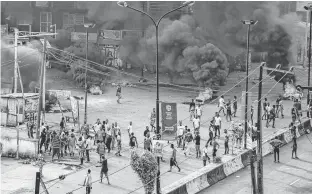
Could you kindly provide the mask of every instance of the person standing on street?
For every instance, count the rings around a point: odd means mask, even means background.
[[[89,136],[88,135],[86,142],[86,155],[87,159],[86,163],[89,163],[90,161],[90,155],[89,157],[90,151],[92,147],[91,137]]]
[[[267,112],[269,112],[268,115],[269,113],[268,117],[269,117],[267,120],[266,127],[268,128],[272,120],[273,124],[272,122],[272,127],[275,128],[275,122],[276,114],[275,105],[272,106],[274,107]]]
[[[100,175],[100,180],[101,178],[100,182],[102,183],[103,176],[104,174],[107,179],[108,185],[110,185],[108,174],[108,167],[107,160],[103,154],[102,159],[102,163]]]
[[[175,166],[178,168],[178,172],[180,172],[181,169],[180,168],[177,163],[176,158],[176,151],[177,153],[176,149],[175,149],[173,144],[171,144],[172,152],[170,160],[170,170],[167,172],[171,172],[172,171],[172,167]]]
[[[131,120],[130,123],[128,127],[128,133],[130,139],[132,132],[133,134],[133,129],[132,122]]]
[[[40,145],[39,149],[41,150],[43,145],[45,144],[46,140],[46,128],[44,127],[44,123],[42,123],[42,128],[40,136]]]
[[[208,145],[210,141],[210,145],[212,145],[213,135],[213,130],[212,132],[211,128],[209,128],[209,138],[206,144],[207,145]]]
[[[130,143],[129,144],[132,149],[136,147],[138,148],[137,138],[135,137],[133,132],[132,131],[130,139]]]
[[[196,158],[200,158],[201,154],[200,146],[200,142],[201,138],[198,131],[196,132],[195,133],[195,139],[194,137],[195,143],[196,157]]]
[[[185,142],[186,151],[184,152],[185,156],[186,156],[190,155],[191,149],[191,143],[193,140],[193,136],[191,132],[190,133],[190,129],[188,129],[188,131],[186,135],[185,134],[185,138],[186,144]]]
[[[101,164],[102,160],[102,157],[105,156],[105,151],[106,147],[104,143],[105,142],[101,142],[98,140],[97,146],[97,150],[96,150],[99,155],[100,159],[99,163],[100,162]]]
[[[74,134],[72,133],[69,138],[69,154],[70,156],[74,156],[74,149],[77,142],[77,140]]]
[[[121,156],[120,152],[121,154],[121,133],[119,130],[118,132],[116,140],[117,138],[117,152],[114,154],[117,156]]]
[[[65,122],[65,118],[63,116],[60,123],[60,127],[61,133],[64,129],[65,131],[65,124],[66,126]]]
[[[228,123],[230,119],[231,122],[232,120],[231,114],[232,116],[231,109],[231,102],[229,98],[227,105],[226,103],[226,112],[227,110],[226,119]]]
[[[186,142],[185,138],[187,133],[188,133],[188,129],[187,126],[185,126],[183,134],[183,141],[182,150],[185,150],[185,146]]]
[[[190,114],[190,121],[193,121],[193,119],[195,116],[195,103],[193,98],[190,104],[189,110]]]
[[[202,111],[201,105],[199,103],[198,106],[197,105],[195,111],[196,115],[195,115],[199,120],[200,121],[201,121]]]
[[[112,142],[111,145],[112,151],[115,147],[116,138],[117,132],[116,133],[117,128],[116,130],[114,123],[112,123],[111,133],[112,135],[111,134],[112,138]]]
[[[215,124],[214,122],[215,130],[215,137],[217,137],[217,135],[220,139],[220,135],[221,123],[221,117],[220,117],[218,112],[215,113],[216,117],[215,115],[214,120]]]
[[[150,130],[149,132],[149,127],[147,125],[146,128],[143,134],[144,137],[148,136],[146,135],[149,134]]]
[[[150,136],[149,132],[144,139],[144,150],[147,150],[151,152],[152,141],[150,137]]]
[[[225,142],[224,143],[225,147],[225,151],[224,155],[229,154],[229,143],[228,145],[229,141],[229,136],[227,130],[226,129],[224,130],[225,136]]]
[[[155,128],[156,116],[156,111],[154,107],[153,110],[150,116],[150,119],[151,131],[155,131],[156,127]]]
[[[237,102],[237,98],[238,97],[234,96],[233,105],[233,114],[232,112],[233,117],[236,117],[237,109],[238,107]]]
[[[106,146],[108,150],[108,153],[110,153],[111,148],[112,136],[112,132],[110,127],[108,127],[106,131]]]
[[[279,159],[279,145],[272,146],[274,147],[274,151],[273,149],[274,153],[274,162],[276,162],[276,155],[277,157],[277,162],[279,163],[280,162]],[[278,137],[275,137],[275,139],[278,139]]]
[[[92,170],[88,169],[88,172],[85,178],[83,186],[86,186],[86,194],[90,194],[91,193],[92,185],[92,180],[91,171]]]
[[[27,124],[28,133],[28,137],[33,139],[34,137],[33,136],[33,132],[34,124],[29,121]]]
[[[117,98],[117,102],[120,103],[120,99],[122,98],[121,93],[121,88],[120,84],[118,84],[116,94]]]
[[[219,108],[218,114],[219,112],[219,115],[222,110],[225,117],[226,116],[225,107],[225,103],[224,96],[222,95],[219,100],[218,106]]]
[[[292,159],[294,159],[293,155],[295,152],[295,158],[298,159],[299,159],[297,156],[297,142],[296,135],[294,135],[293,138],[292,155]]]
[[[263,104],[263,112],[264,112],[262,116],[262,120],[267,120],[268,118],[268,108],[267,108],[269,104],[267,100],[267,98],[265,98]]]
[[[217,141],[215,137],[214,139],[213,142],[213,152],[212,157],[213,155],[213,161],[215,162],[217,150],[221,147],[220,146]]]
[[[56,155],[57,155],[59,160],[60,158],[60,150],[61,144],[60,139],[56,132],[54,131],[53,133],[54,135],[52,143],[53,150],[52,157],[52,162],[54,157]]]
[[[182,125],[182,121],[179,121],[179,125],[177,131],[177,136],[178,134],[177,141],[177,147],[180,148],[183,141],[184,128],[186,128]]]
[[[85,148],[85,141],[84,141],[82,136],[80,137],[79,138],[77,142],[77,144],[79,151],[79,153],[80,163],[81,161],[80,165],[83,165],[84,156]]]
[[[203,166],[206,166],[207,159],[210,164],[210,159],[208,155],[208,145],[207,143],[203,149]]]
[[[195,118],[193,120],[194,133],[199,132],[200,126],[200,120],[196,115]]]

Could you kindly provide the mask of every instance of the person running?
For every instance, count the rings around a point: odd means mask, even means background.
[[[151,131],[155,131],[156,127],[155,128],[156,116],[156,111],[154,107],[153,110],[150,116],[150,121]]]
[[[195,143],[196,157],[196,158],[200,158],[201,154],[200,146],[200,142],[201,138],[198,131],[196,132],[195,133],[195,139],[194,137]]]
[[[201,106],[199,103],[198,106],[197,105],[195,111],[196,115],[195,115],[201,122],[202,110]]]
[[[137,138],[135,137],[133,132],[132,131],[130,138],[130,143],[129,144],[132,149],[136,147],[138,148]]]
[[[212,145],[213,137],[213,130],[212,132],[211,128],[209,128],[209,138],[206,144],[207,146],[210,142],[210,145]]]
[[[229,154],[229,136],[227,130],[226,129],[224,130],[225,136],[224,144],[225,146],[225,150],[224,155]]]
[[[152,141],[150,137],[150,136],[149,132],[144,139],[144,150],[147,150],[151,152]]]
[[[121,93],[121,87],[119,83],[117,87],[116,95],[118,99],[117,100],[118,103],[120,103],[120,99],[122,98]]]
[[[216,138],[214,138],[213,141],[213,152],[212,157],[213,155],[213,161],[215,161],[216,157],[217,150],[221,147],[220,146],[216,140]]]
[[[56,155],[57,155],[59,160],[60,158],[60,150],[61,144],[60,139],[56,132],[54,131],[53,133],[54,135],[52,143],[53,150],[52,157],[52,162],[54,157]]]
[[[218,112],[215,113],[214,121],[215,123],[214,122],[215,130],[215,137],[217,137],[217,135],[220,139],[220,133],[221,125],[222,121],[220,116]]]
[[[128,133],[130,139],[132,132],[133,134],[133,129],[132,122],[131,120],[130,123],[128,127]]]
[[[231,114],[232,116],[231,109],[231,102],[229,98],[228,103],[226,103],[226,107],[225,105],[227,111],[226,118],[226,119],[229,123],[229,119],[231,122],[232,120]]]
[[[194,132],[198,132],[197,131],[199,132],[200,126],[200,120],[196,115],[195,118],[194,117],[193,122]]]
[[[86,186],[86,194],[90,194],[91,193],[92,185],[92,180],[91,171],[92,170],[88,169],[88,172],[85,178],[83,186]]]
[[[222,95],[219,100],[218,106],[219,108],[218,114],[219,112],[219,115],[222,110],[225,117],[226,116],[225,107],[225,103],[224,96]]]
[[[107,160],[103,154],[102,159],[102,163],[100,175],[100,182],[102,183],[103,176],[104,174],[107,180],[109,186],[110,184],[108,174],[108,167]]]
[[[203,149],[203,166],[206,166],[207,159],[210,164],[210,157],[208,155],[208,145],[207,143]]]
[[[172,167],[175,166],[178,168],[178,172],[180,172],[181,169],[180,168],[177,163],[176,158],[176,151],[177,153],[176,149],[175,149],[173,144],[171,144],[172,152],[170,159],[170,170],[167,172],[171,172],[172,171]]]
[[[194,99],[192,99],[190,105],[189,109],[190,115],[190,121],[192,121],[195,116],[195,104]]]
[[[267,120],[268,118],[268,108],[267,108],[269,104],[267,100],[267,98],[265,98],[263,104],[263,110],[264,112],[262,116],[262,120]]]
[[[273,145],[274,158],[274,162],[276,162],[276,155],[277,157],[278,162],[277,160],[278,164],[280,162],[279,159],[279,145],[275,145],[274,147]],[[275,137],[275,139],[278,139],[278,137]]]
[[[295,152],[295,158],[298,159],[299,159],[297,156],[297,142],[296,135],[294,135],[293,138],[292,155],[292,159],[294,159],[293,155]]]
[[[116,140],[117,138],[117,152],[114,154],[117,156],[121,156],[121,133],[122,132],[118,131],[117,136]]]
[[[179,121],[179,125],[177,131],[177,137],[178,135],[177,140],[177,147],[180,148],[183,141],[184,128],[186,128],[182,125],[182,121]]]
[[[233,114],[232,112],[233,117],[236,117],[237,109],[238,107],[237,102],[237,98],[238,97],[234,96],[233,105]]]
[[[188,131],[186,135],[185,134],[185,138],[186,144],[185,142],[186,151],[184,152],[185,156],[190,155],[191,149],[191,143],[193,140],[194,139],[192,133],[191,134],[190,129],[188,129]]]

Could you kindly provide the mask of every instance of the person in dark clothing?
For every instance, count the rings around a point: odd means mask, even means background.
[[[277,157],[277,162],[279,163],[280,162],[279,159],[279,145],[273,146],[274,147],[274,151],[273,149],[274,153],[274,162],[276,162],[276,155]],[[278,139],[278,137],[275,137],[275,139]]]
[[[133,132],[132,131],[130,138],[130,143],[129,144],[131,148],[135,148],[136,146],[138,149],[138,145],[136,137],[135,137]]]
[[[193,98],[192,101],[190,104],[189,110],[190,114],[190,121],[193,121],[193,118],[195,118],[195,103]]]
[[[196,131],[195,139],[194,137],[195,142],[196,154],[196,158],[200,158],[201,157],[200,142],[201,138],[198,131],[197,133]]]
[[[298,159],[299,159],[297,156],[297,142],[296,135],[294,135],[293,138],[292,155],[292,159],[294,159],[293,155],[295,152],[295,158]]]
[[[120,103],[120,99],[122,98],[121,93],[121,87],[122,86],[118,85],[116,95],[118,99],[117,100],[118,103]]]
[[[146,130],[144,132],[144,137],[148,136],[147,135],[150,131],[149,132],[149,128],[150,127],[146,126]]]
[[[251,124],[253,124],[253,119],[254,111],[254,107],[255,106],[251,105],[251,110],[250,114],[251,118]]]
[[[234,96],[233,105],[233,111],[232,116],[235,117],[236,117],[237,109],[237,98],[238,97]]]
[[[231,102],[229,98],[228,103],[226,103],[226,108],[227,114],[226,115],[226,119],[229,123],[229,119],[228,121],[229,118],[231,122],[232,120],[231,114],[232,116],[231,109]]]
[[[215,161],[217,150],[218,148],[219,150],[220,146],[216,140],[216,139],[214,136],[213,143],[213,152],[212,157],[213,155],[213,159],[214,163]]]
[[[210,141],[210,145],[212,145],[213,135],[213,130],[212,132],[211,128],[209,128],[209,138],[206,144],[207,145],[208,145]]]
[[[267,120],[266,127],[268,128],[271,121],[273,122],[272,125],[273,128],[275,128],[275,122],[276,114],[275,105],[273,105],[273,107],[270,111],[268,116],[269,118]]]
[[[51,141],[51,130],[50,132],[48,125],[46,128],[46,136],[45,147],[45,151],[47,151],[49,147],[49,145]]]
[[[65,128],[65,119],[63,116],[60,123],[60,128],[62,132]]]
[[[40,135],[40,145],[39,149],[41,150],[43,145],[45,144],[46,140],[46,131],[44,127]],[[42,127],[44,125],[42,122]]]
[[[108,169],[107,160],[103,154],[102,159],[102,163],[100,175],[100,180],[101,178],[100,182],[102,183],[103,176],[104,174],[107,179],[109,186],[110,184],[108,174]]]
[[[225,151],[224,155],[229,154],[229,143],[228,145],[229,141],[229,136],[226,129],[225,128],[224,134],[225,132],[225,143],[224,141],[225,145],[224,143],[225,147]]]
[[[280,103],[282,99],[281,100],[281,96],[279,96],[276,101],[276,117],[277,119],[280,111]]]
[[[170,170],[167,172],[171,172],[173,166],[176,166],[176,168],[177,166],[179,173],[181,169],[180,168],[177,163],[176,158],[176,149],[175,149],[173,144],[171,144],[172,152],[170,159]]]

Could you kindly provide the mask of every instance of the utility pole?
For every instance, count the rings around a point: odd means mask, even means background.
[[[261,105],[262,105],[261,101],[262,97],[262,84],[263,74],[263,70],[265,63],[262,63],[260,67],[259,83],[258,90],[258,99],[257,118],[257,131],[258,135],[257,142],[257,146],[258,150],[257,155],[258,164],[257,166],[258,170],[257,174],[258,194],[263,194],[263,168],[262,149],[262,117],[262,110]]]
[[[14,55],[14,93],[17,93],[17,82],[18,72],[17,73],[18,60],[17,62],[18,58],[17,56],[18,54],[18,42],[19,30],[16,28],[14,28],[14,52],[15,50]]]
[[[43,53],[43,67],[42,65],[43,69],[43,83],[42,87],[43,89],[42,104],[43,116],[42,121],[45,122],[45,102],[46,98],[45,100],[46,86],[46,62],[47,62],[46,60],[47,56],[46,52],[47,42],[46,36],[44,36]]]
[[[41,177],[40,176],[40,172],[36,172],[35,188],[35,194],[39,194],[40,190],[40,181]]]
[[[309,41],[309,58],[308,62],[309,60],[308,73],[308,87],[310,86],[310,82],[311,76],[310,78],[311,70],[311,43],[312,29],[311,25],[312,21],[311,18],[312,20],[312,12],[310,9],[309,13],[310,11],[310,30],[309,34],[310,32]],[[307,99],[307,104],[309,107],[310,99],[310,90],[308,90]],[[309,117],[311,118],[312,116],[308,114],[310,114],[309,110],[308,112],[307,110],[307,115],[308,119]]]
[[[43,47],[43,57],[41,70],[40,79],[40,84],[39,97],[38,108],[37,123],[36,134],[36,138],[38,141],[38,154],[40,150],[39,147],[39,136],[41,123],[41,113],[42,109],[43,91],[44,70],[45,62],[45,53],[46,43],[46,39],[45,39]]]
[[[87,92],[88,92],[87,88],[88,90],[87,85],[87,74],[88,58],[88,27],[86,27],[86,54],[85,59],[86,57],[85,70],[85,107],[84,122],[85,126],[87,123],[87,99],[88,95]]]
[[[250,150],[251,154],[250,152],[251,157],[250,155],[250,160],[251,176],[251,180],[252,184],[253,192],[252,194],[257,194],[256,191],[256,185],[255,170],[254,164],[255,160],[255,155],[254,157],[253,152],[254,151]]]

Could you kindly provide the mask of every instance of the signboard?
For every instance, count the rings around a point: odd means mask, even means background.
[[[71,95],[71,91],[65,90],[48,90],[49,95],[54,95],[58,98],[62,98],[69,99]]]
[[[123,30],[122,33],[122,38],[130,37],[137,38],[141,38],[143,35],[142,31],[132,30]]]
[[[153,147],[153,153],[154,153],[156,157],[162,157],[163,153],[164,142],[160,140],[154,140],[152,141]]]
[[[73,97],[70,97],[71,106],[72,110],[73,116],[75,119],[78,118],[78,105],[79,107],[78,103],[80,102]]]
[[[177,134],[177,104],[175,103],[170,103],[162,102],[161,105],[162,123],[162,135],[161,135],[163,140],[173,140],[176,138]]]
[[[5,25],[1,25],[1,36],[9,35],[8,34],[8,25],[7,24]]]
[[[122,35],[121,31],[113,30],[101,30],[99,35],[100,35],[101,38],[105,39],[120,40],[122,39]]]
[[[33,122],[37,121],[37,114],[38,116],[37,112],[33,111],[35,112],[27,112],[26,111],[25,116],[24,120],[25,119],[24,121],[26,122],[30,122],[28,121]]]
[[[71,41],[73,42],[82,41],[86,41],[86,33],[82,32],[71,32]],[[95,42],[93,43],[97,42],[97,33],[88,33],[88,42]]]

